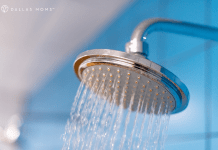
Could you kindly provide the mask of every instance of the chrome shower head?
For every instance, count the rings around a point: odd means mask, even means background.
[[[123,108],[129,108],[133,111],[137,110],[138,103],[141,105],[140,110],[142,113],[146,110],[149,114],[151,112],[151,108],[155,108],[154,113],[158,113],[158,108],[150,106],[157,106],[169,104],[170,113],[177,113],[183,110],[187,107],[189,99],[189,94],[188,90],[184,84],[172,73],[163,67],[147,59],[141,55],[134,53],[128,53],[114,50],[104,49],[96,49],[83,52],[77,58],[74,64],[74,69],[77,76],[81,81],[88,75],[93,77],[96,76],[95,80],[99,81],[108,82],[107,87],[103,86],[100,88],[105,88],[109,94],[114,94],[109,101],[115,100],[116,104],[120,105],[122,102]],[[134,98],[130,95],[134,94]]]
[[[126,52],[116,51],[117,50],[101,49],[91,50],[84,52],[78,56],[74,64],[74,70],[80,80],[84,80],[89,72],[96,72],[90,76],[97,75],[96,80],[109,83],[107,88],[104,83],[101,88],[106,88],[106,90],[109,95],[113,93],[109,101],[116,100],[117,105],[122,104],[124,108],[129,108],[133,111],[137,110],[142,112],[147,111],[147,113],[158,113],[162,112],[161,107],[156,108],[156,106],[160,106],[165,105],[170,112],[171,113],[179,113],[187,107],[189,100],[189,92],[186,86],[172,73],[163,67],[147,59],[148,53],[148,44],[144,41],[150,33],[157,31],[161,31],[181,34],[218,41],[218,28],[207,26],[184,22],[159,18],[152,19],[149,19],[144,21],[137,26],[133,33],[130,41],[126,45]]]

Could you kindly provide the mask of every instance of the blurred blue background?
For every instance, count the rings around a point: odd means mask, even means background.
[[[165,0],[141,0],[132,2],[127,6],[122,8],[122,11],[115,15],[111,21],[105,25],[102,29],[95,33],[91,40],[85,41],[79,47],[75,49],[75,53],[68,58],[64,65],[51,75],[42,87],[28,95],[25,105],[25,109],[23,113],[24,123],[21,129],[21,135],[17,143],[24,150],[55,150],[61,149],[63,144],[61,136],[64,132],[66,122],[69,117],[72,103],[80,82],[75,75],[72,66],[77,55],[83,51],[91,49],[101,49],[103,48],[124,51],[125,43],[129,41],[132,32],[137,25],[143,20],[154,17],[160,17],[167,18],[189,22],[214,26],[218,26],[218,10],[217,12],[218,1],[213,0],[198,1],[200,0],[185,0],[181,1]],[[179,77],[182,82],[188,87],[190,94],[190,102],[186,110],[178,114],[172,115],[170,119],[170,123],[168,133],[169,135],[165,145],[165,150],[191,150],[195,149],[202,150],[216,150],[218,146],[218,103],[217,99],[218,95],[218,58],[217,43],[187,36],[158,32],[150,35],[148,39],[150,54],[149,59],[165,67]]]

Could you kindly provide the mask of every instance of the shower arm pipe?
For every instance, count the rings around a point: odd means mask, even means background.
[[[174,33],[191,36],[211,40],[218,41],[218,28],[209,26],[196,24],[185,22],[167,19],[159,18],[153,18],[144,21],[137,26],[133,32],[131,39],[126,45],[126,52],[129,53],[135,53],[144,55],[146,58],[148,55],[148,44],[143,40],[147,39],[148,35],[152,33],[152,32],[159,31]]]

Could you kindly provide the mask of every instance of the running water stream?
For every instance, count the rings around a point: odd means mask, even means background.
[[[62,150],[81,150],[86,149],[91,150],[111,150],[115,149],[124,150],[140,150],[138,149],[149,150],[164,149],[164,145],[170,116],[170,102],[166,101],[162,98],[157,103],[158,94],[149,94],[148,86],[139,84],[141,81],[140,76],[132,82],[130,73],[127,73],[124,77],[118,70],[116,75],[109,73],[101,73],[99,67],[99,71],[95,72],[87,70],[83,75],[84,77],[79,87],[71,109],[70,117],[65,128],[65,133],[63,137],[64,143]],[[121,86],[121,82],[125,82],[125,86]],[[131,87],[129,86],[131,82]],[[155,92],[150,89],[150,91]]]

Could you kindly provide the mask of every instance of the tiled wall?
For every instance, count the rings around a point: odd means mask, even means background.
[[[166,150],[204,150],[216,150],[218,146],[218,102],[216,98],[218,97],[218,58],[218,48],[216,42],[211,42],[211,48],[205,47],[205,40],[186,36],[166,33],[154,33],[149,36],[148,40],[150,52],[149,59],[164,66],[175,74],[185,83],[189,90],[190,94],[190,102],[186,110],[178,114],[171,116],[169,128],[169,135],[166,144]],[[74,56],[70,62],[56,75],[51,79],[49,83],[40,90],[32,95],[27,105],[27,109],[25,115],[25,122],[21,139],[24,149],[52,149],[61,149],[62,143],[60,137],[64,132],[64,127],[70,112],[70,108],[78,86],[79,82],[71,68],[76,56]],[[136,25],[145,19],[156,17],[162,17],[196,23],[218,26],[218,2],[214,1],[185,0],[181,1],[165,0],[146,0],[136,2],[112,22],[92,43],[81,48],[80,52],[89,49],[106,48],[124,51],[125,43],[129,41],[132,32]],[[207,137],[205,133],[209,133]]]

